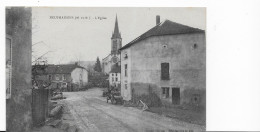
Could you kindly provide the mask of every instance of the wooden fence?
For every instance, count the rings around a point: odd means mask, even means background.
[[[33,89],[32,92],[32,109],[33,125],[36,127],[40,126],[44,124],[49,114],[49,106],[48,108],[49,102],[49,98],[51,98],[51,89]]]

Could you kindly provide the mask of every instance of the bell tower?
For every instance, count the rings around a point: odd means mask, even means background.
[[[111,41],[111,55],[119,54],[119,50],[122,46],[122,42],[121,33],[119,31],[117,16],[116,14],[116,16],[115,25],[114,30],[112,34]]]

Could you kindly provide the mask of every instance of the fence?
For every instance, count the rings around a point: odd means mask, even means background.
[[[33,89],[32,92],[32,110],[33,124],[35,127],[43,125],[45,121],[49,114],[49,106],[48,108],[49,103],[49,99],[51,96],[52,90],[50,89]]]

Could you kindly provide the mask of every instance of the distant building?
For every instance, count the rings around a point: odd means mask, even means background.
[[[120,76],[116,77],[118,78],[113,78],[112,79],[113,75],[117,75],[120,74],[120,70],[112,70],[114,66],[115,67],[120,66],[120,52],[119,50],[122,46],[122,42],[121,33],[119,32],[118,21],[116,16],[114,31],[112,34],[111,41],[111,53],[106,57],[102,59],[102,67],[103,73],[108,74],[111,74],[111,76],[109,75],[110,85],[113,85],[114,82],[119,83],[113,79],[119,80]],[[112,81],[113,80],[115,81]]]
[[[36,71],[35,79],[38,80],[48,80],[53,84],[51,85],[56,84],[55,86],[59,88],[65,88],[69,89],[73,88],[74,89],[83,88],[88,82],[88,72],[85,68],[80,66],[75,63],[76,64],[58,65],[47,65],[45,69],[43,70],[40,69]]]
[[[173,22],[169,20],[166,20],[160,23],[160,17],[156,16],[156,26],[152,28],[132,41],[121,48],[121,72],[122,70],[121,79],[121,94],[125,100],[131,100],[134,95],[148,94],[149,87],[160,97],[163,102],[167,102],[171,104],[179,104],[190,103],[205,106],[206,82],[206,49],[205,34],[204,30],[194,28]]]
[[[121,66],[117,64],[113,65],[110,73],[109,74],[109,84],[112,86],[116,86],[116,87],[120,86],[120,82],[121,70]]]

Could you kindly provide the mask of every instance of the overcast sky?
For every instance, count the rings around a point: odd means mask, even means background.
[[[119,30],[121,32],[122,42],[123,46],[151,28],[156,25],[156,15],[160,15],[161,21],[166,19],[189,26],[205,30],[206,26],[206,8],[73,8],[35,7],[33,10],[33,33],[32,38],[33,46],[33,55],[37,57],[49,51],[51,51],[45,56],[48,60],[48,63],[52,64],[67,63],[79,59],[82,61],[95,61],[98,56],[101,59],[105,57],[110,53],[111,47],[111,38],[114,27],[116,14],[118,18]],[[50,16],[73,16],[74,19],[50,19]],[[75,19],[77,16],[82,17],[90,17],[90,19]],[[94,17],[105,17],[108,19],[99,20]]]

